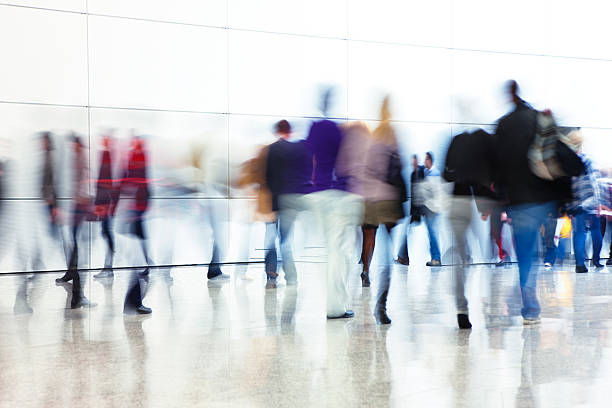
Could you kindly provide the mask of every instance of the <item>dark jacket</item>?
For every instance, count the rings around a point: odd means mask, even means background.
[[[527,203],[538,203],[564,200],[571,197],[571,185],[569,181],[550,181],[539,178],[531,172],[527,153],[534,140],[536,131],[536,118],[537,112],[522,101],[516,105],[516,109],[499,120],[494,141],[494,161],[496,185],[504,193],[506,201],[511,205],[515,205]]]
[[[278,211],[278,197],[282,194],[306,194],[312,192],[312,156],[309,149],[303,141],[297,142],[290,142],[280,138],[278,141],[270,145],[268,151],[266,165],[266,183],[272,195],[272,211]]]

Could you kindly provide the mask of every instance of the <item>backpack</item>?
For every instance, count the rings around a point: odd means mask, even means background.
[[[569,177],[577,176],[587,173],[584,164],[580,158],[567,135],[560,131],[551,113],[547,111],[545,112],[537,112],[536,121],[536,131],[535,138],[528,151],[528,156],[530,168],[534,175],[545,180],[556,180]]]
[[[442,175],[445,180],[449,182],[454,182],[469,185],[478,185],[489,187],[493,181],[492,152],[492,145],[493,141],[492,136],[483,130],[480,129],[470,133],[465,132],[453,137],[446,154],[444,170]]]

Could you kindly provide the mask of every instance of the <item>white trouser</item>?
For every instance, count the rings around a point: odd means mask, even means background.
[[[351,265],[355,263],[355,253],[357,246],[357,235],[354,230],[361,224],[363,218],[364,206],[363,198],[358,195],[338,190],[326,190],[308,194],[309,205],[316,215],[323,229],[327,242],[328,261],[327,266],[327,317],[338,317],[344,315],[349,308],[350,298],[348,287]]]

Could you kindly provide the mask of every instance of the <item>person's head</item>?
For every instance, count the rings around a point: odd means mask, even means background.
[[[43,150],[48,152],[52,151],[54,147],[53,146],[52,137],[50,132],[43,132],[41,135],[42,146]]]
[[[290,138],[292,130],[290,123],[286,120],[282,120],[278,121],[274,126],[274,132],[277,136],[286,140]]]
[[[425,156],[425,166],[427,169],[431,169],[433,166],[434,159],[433,154],[432,152],[427,152]]]
[[[418,157],[415,153],[412,157],[412,166],[415,171],[417,169],[419,165],[418,161]]]
[[[113,138],[111,133],[106,133],[101,137],[100,142],[101,147],[105,150],[109,150],[112,148],[113,144]]]
[[[78,152],[82,151],[83,145],[80,135],[79,137],[76,133],[73,133],[70,138],[73,150],[78,153]]]
[[[330,87],[324,89],[321,95],[321,99],[319,108],[323,116],[326,117],[328,116],[331,105],[333,94],[333,89],[334,88]]]
[[[506,84],[506,89],[511,102],[515,104],[517,104],[522,100],[519,96],[519,88],[518,83],[514,80],[509,80]]]
[[[570,131],[567,136],[569,140],[570,147],[577,153],[579,153],[582,151],[583,139],[582,133],[580,128],[578,128]]]

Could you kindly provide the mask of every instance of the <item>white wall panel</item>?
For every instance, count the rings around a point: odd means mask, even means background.
[[[160,0],[132,0],[128,1],[118,0],[88,0],[88,7],[89,13],[163,21],[167,21],[223,27],[226,25],[227,5],[227,0],[176,0],[172,1]]]
[[[482,0],[454,0],[452,12],[452,46],[458,48],[540,54],[545,53],[551,40],[551,29],[555,23],[554,14],[555,2],[548,0],[537,1],[523,0],[516,0],[511,2]]]
[[[230,112],[235,113],[306,116],[321,115],[318,108],[321,87],[330,85],[335,87],[335,97],[330,116],[346,116],[346,45],[345,41],[251,32],[230,32],[229,83],[229,98]]]
[[[394,119],[399,120],[434,121],[450,121],[450,81],[451,71],[449,50],[381,44],[356,42],[349,44],[348,80],[349,118],[379,119],[380,105],[385,94],[389,94],[391,98],[391,107]]]
[[[120,19],[104,17],[90,17],[89,28],[91,105],[201,111],[222,112],[226,110],[226,82],[227,70],[226,35],[225,30],[181,25]]]
[[[5,6],[0,6],[0,36],[4,40],[0,42],[0,52],[2,59],[0,66],[0,99],[5,101],[36,102],[83,105],[87,103],[87,69],[86,16],[78,14]]]
[[[361,0],[349,0],[348,5],[348,22],[349,38],[363,40],[448,47],[451,39],[451,0],[411,1],[381,0],[377,1]]]
[[[257,1],[247,0],[229,0],[228,18],[230,27],[234,28],[276,32],[301,34],[342,38],[346,37],[346,22],[347,16],[346,9],[348,0],[313,0],[308,2],[279,0],[261,0]]]

